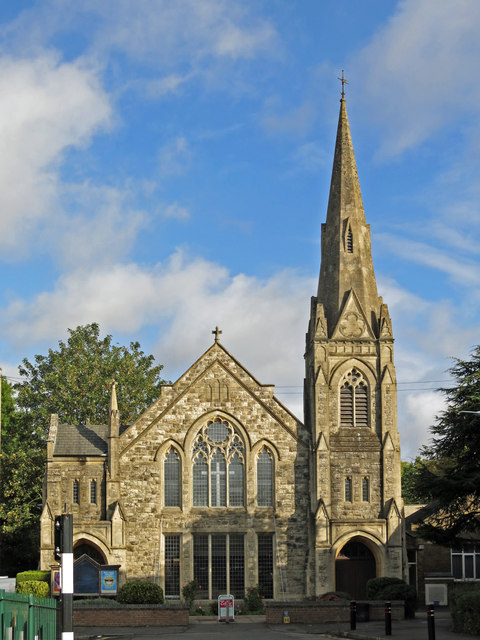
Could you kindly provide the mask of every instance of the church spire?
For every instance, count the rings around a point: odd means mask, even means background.
[[[323,305],[327,321],[328,335],[332,336],[342,310],[351,292],[355,294],[374,333],[376,333],[376,322],[380,309],[381,301],[378,296],[371,253],[370,229],[366,222],[343,89],[344,85],[342,78],[342,93],[328,207],[326,223],[322,225],[321,265],[317,301]]]

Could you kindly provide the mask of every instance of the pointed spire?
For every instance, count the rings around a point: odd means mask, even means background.
[[[333,332],[350,291],[354,290],[359,301],[376,334],[376,321],[380,308],[371,254],[370,230],[366,222],[346,107],[346,99],[342,96],[340,103],[340,110],[326,223],[322,225],[322,248],[321,265],[318,292],[318,302],[323,304],[327,321],[329,337]]]
[[[118,412],[118,407],[116,391],[117,382],[113,381],[111,385],[111,393],[109,411],[110,414],[115,414],[115,412]]]

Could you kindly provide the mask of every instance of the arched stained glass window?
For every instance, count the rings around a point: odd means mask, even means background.
[[[265,446],[257,457],[257,504],[264,507],[273,506],[273,482],[274,478],[273,469],[273,459],[272,455]]]
[[[164,457],[164,503],[165,507],[179,507],[181,504],[181,494],[180,490],[181,484],[181,461],[178,453],[172,446]]]
[[[340,426],[347,427],[368,427],[368,415],[369,397],[368,386],[361,373],[356,369],[352,369],[344,378],[340,387]]]
[[[207,422],[198,433],[193,445],[193,506],[230,507],[244,506],[245,500],[245,450],[243,440],[228,421],[219,418]]]

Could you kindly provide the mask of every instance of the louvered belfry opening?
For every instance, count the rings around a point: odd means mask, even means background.
[[[353,235],[351,227],[349,226],[348,228],[346,242],[347,253],[353,254]]]
[[[368,427],[368,401],[369,401],[367,384],[364,382],[362,374],[357,369],[352,369],[345,377],[346,379],[340,388],[340,426],[345,427],[351,427],[355,426]]]

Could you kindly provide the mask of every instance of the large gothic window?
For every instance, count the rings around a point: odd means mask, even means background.
[[[357,369],[353,369],[343,378],[340,388],[340,425],[349,427],[352,426],[368,427],[368,407],[369,399],[368,386],[361,373]]]
[[[208,422],[198,433],[194,442],[193,453],[193,506],[230,507],[244,506],[245,484],[245,454],[243,441],[240,436],[228,422],[219,418]]]
[[[257,502],[258,506],[265,507],[273,506],[273,481],[274,477],[273,470],[273,456],[265,446],[261,451],[257,458]]]
[[[164,461],[164,501],[165,507],[179,507],[181,503],[180,504],[181,466],[180,456],[172,446],[165,456]]]

